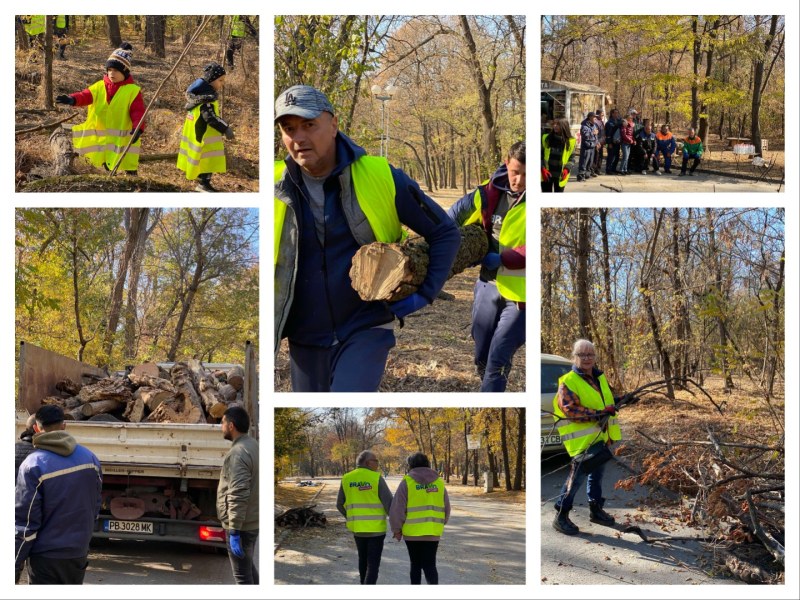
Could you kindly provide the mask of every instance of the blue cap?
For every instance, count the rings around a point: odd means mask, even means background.
[[[331,116],[335,114],[333,107],[325,95],[320,91],[313,87],[305,85],[295,85],[278,95],[275,104],[275,121],[286,115],[293,115],[308,119],[313,119],[317,117],[323,112],[329,112]]]

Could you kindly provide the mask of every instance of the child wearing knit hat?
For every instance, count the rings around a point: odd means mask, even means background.
[[[188,180],[198,180],[195,190],[201,192],[214,192],[218,191],[210,184],[213,173],[226,173],[226,162],[224,146],[224,138],[233,139],[234,133],[230,125],[221,118],[219,109],[218,92],[223,88],[226,74],[224,67],[216,62],[211,62],[205,66],[202,77],[194,81],[186,90],[187,102],[185,106],[187,113],[182,132],[177,163],[177,168],[184,171]]]
[[[134,83],[130,72],[133,46],[129,43],[124,42],[112,52],[105,64],[106,73],[103,78],[82,91],[57,96],[56,103],[74,106],[89,106],[86,122],[74,126],[72,130],[73,144],[77,153],[85,157],[92,165],[110,170],[114,168],[131,138],[132,142],[119,167],[131,175],[137,174],[141,143],[139,139],[146,125],[142,120],[145,109],[140,87]]]

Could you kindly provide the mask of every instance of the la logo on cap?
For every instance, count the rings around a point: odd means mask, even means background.
[[[296,105],[297,103],[296,99],[292,93],[286,93],[285,96],[285,104],[288,105]]]

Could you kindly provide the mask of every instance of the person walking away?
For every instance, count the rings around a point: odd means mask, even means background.
[[[559,389],[553,401],[556,424],[562,441],[572,460],[567,478],[555,503],[556,516],[552,526],[561,533],[575,536],[580,530],[569,518],[576,493],[582,482],[586,477],[591,522],[603,525],[613,525],[615,518],[603,510],[605,500],[602,496],[602,480],[606,461],[612,457],[608,446],[622,438],[617,420],[615,401],[605,376],[595,365],[595,346],[588,340],[580,339],[575,342],[572,355],[574,363],[572,369],[559,379]]]
[[[657,164],[655,159],[656,143],[657,142],[656,135],[652,130],[652,126],[649,119],[645,119],[643,128],[639,133],[637,139],[637,143],[642,152],[642,159],[641,172],[643,175],[647,174],[648,165],[652,164],[654,172],[658,172]]]
[[[663,124],[656,136],[656,151],[654,157],[655,174],[660,175],[660,170],[659,155],[663,155],[665,164],[665,173],[671,174],[672,157],[676,150],[676,142],[667,124]]]
[[[64,53],[67,45],[67,36],[69,28],[69,16],[63,15],[56,15],[53,20],[54,22],[54,35],[57,37],[58,55],[60,59],[65,61],[67,60]]]
[[[360,453],[356,460],[356,468],[343,476],[337,498],[336,508],[345,517],[348,530],[352,532],[357,550],[359,578],[362,585],[373,585],[377,583],[387,527],[386,520],[392,501],[392,494],[379,470],[380,463],[375,453],[365,450]]]
[[[591,169],[594,162],[594,155],[598,137],[597,134],[597,128],[594,117],[595,117],[594,111],[588,113],[581,125],[580,129],[581,137],[580,147],[579,170],[577,179],[578,183],[584,181],[588,178],[596,176]]]
[[[522,140],[512,145],[504,162],[489,180],[451,206],[447,214],[460,226],[476,223],[481,225],[489,241],[489,250],[482,262],[479,277],[475,284],[472,311],[472,337],[475,342],[474,360],[481,383],[480,392],[505,392],[514,354],[525,342],[525,296],[526,216],[525,190],[526,186],[526,144]]]
[[[693,161],[689,172],[689,176],[693,176],[696,169],[700,163],[703,152],[703,146],[702,139],[696,135],[696,129],[690,126],[687,137],[683,141],[683,155],[680,176],[685,176],[689,159]]]
[[[239,406],[231,406],[224,413],[221,420],[221,428],[224,439],[232,442],[232,446],[224,458],[217,491],[217,516],[226,533],[229,558],[236,585],[259,585],[259,574],[254,559],[255,547],[259,532],[259,443],[248,435],[250,424],[249,416],[245,409]]]
[[[19,468],[23,461],[34,451],[33,442],[33,437],[35,434],[35,425],[36,419],[35,414],[29,416],[26,423],[26,428],[19,434],[19,439],[15,444],[15,483],[18,475]]]
[[[55,98],[57,103],[73,106],[88,106],[86,121],[72,127],[72,139],[75,152],[96,167],[103,166],[106,171],[113,170],[126,147],[131,143],[119,167],[131,176],[137,176],[141,144],[140,138],[146,126],[142,119],[146,111],[140,87],[134,83],[131,73],[131,66],[133,45],[124,41],[120,48],[115,49],[105,63],[106,73],[103,78],[80,92],[59,95]]]
[[[185,91],[186,101],[184,108],[187,112],[181,135],[180,147],[176,167],[185,173],[186,179],[190,181],[198,180],[194,191],[201,192],[218,192],[211,184],[213,173],[227,173],[224,139],[233,140],[235,135],[231,126],[221,118],[218,97],[218,93],[224,88],[226,72],[222,66],[215,62],[211,62],[204,67],[203,76],[195,80]]]
[[[44,46],[44,37],[46,30],[46,15],[30,15],[27,19],[23,19],[24,26],[25,30],[29,37],[29,45],[33,48],[35,43],[36,44],[43,48]]]
[[[553,119],[550,132],[543,134],[542,139],[541,178],[541,186],[542,192],[549,192],[562,193],[569,179],[571,171],[574,166],[574,153],[576,141],[572,134],[569,123],[566,119]]]
[[[228,70],[233,71],[235,67],[234,58],[235,51],[240,51],[248,34],[256,38],[258,37],[258,32],[251,23],[248,16],[238,15],[232,15],[230,34],[226,50],[226,63]]]
[[[15,491],[15,573],[17,581],[27,558],[28,581],[31,585],[48,584],[82,584],[88,564],[89,545],[101,504],[102,473],[100,462],[90,450],[78,444],[66,430],[63,409],[56,405],[44,405],[35,414],[34,435],[32,441],[35,450],[20,464]]]
[[[622,123],[618,109],[611,109],[610,117],[605,126],[605,136],[607,145],[606,174],[611,175],[616,173],[619,163],[621,144],[621,129]]]
[[[633,115],[629,114],[627,118],[620,127],[620,134],[622,153],[622,157],[620,165],[619,174],[624,175],[628,175],[628,165],[630,157],[631,147],[636,143],[633,136],[633,130],[634,126],[633,119]]]
[[[597,127],[597,143],[595,149],[595,155],[592,168],[593,173],[599,176],[603,173],[602,168],[603,150],[606,143],[605,130],[605,120],[604,122],[605,112],[601,109],[597,109],[595,112],[595,124]]]
[[[436,559],[439,543],[451,512],[451,507],[444,481],[436,471],[430,467],[430,461],[425,454],[418,452],[407,457],[408,472],[398,486],[389,512],[390,524],[394,539],[405,541],[410,561],[410,584],[420,585],[423,571],[428,585],[437,585],[439,581]]]
[[[297,392],[378,392],[390,349],[395,346],[394,319],[401,320],[432,303],[444,285],[460,244],[460,235],[455,224],[438,204],[424,194],[413,180],[382,157],[367,156],[366,151],[339,130],[334,108],[322,92],[310,86],[295,85],[278,95],[275,104],[275,121],[289,156],[274,164],[275,200],[274,295],[274,351],[277,356],[282,338],[288,338],[292,389]],[[391,243],[404,239],[403,224],[424,238],[429,246],[429,263],[425,277],[415,293],[394,303],[363,301],[352,287],[349,274],[353,257],[360,247],[376,241]]]

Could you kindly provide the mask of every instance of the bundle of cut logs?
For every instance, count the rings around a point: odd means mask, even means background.
[[[309,527],[325,527],[327,520],[324,513],[314,510],[315,505],[307,506],[288,509],[275,516],[275,525],[283,527],[287,527],[294,529]]]
[[[178,362],[168,371],[154,363],[146,363],[135,366],[127,375],[115,376],[78,383],[66,378],[56,384],[57,394],[42,399],[42,404],[57,404],[64,409],[66,418],[72,420],[118,420],[132,422],[186,423],[218,423],[228,407],[242,403],[242,391],[244,380],[243,368],[237,366],[225,371],[208,372],[199,360],[193,359],[186,362]]]

